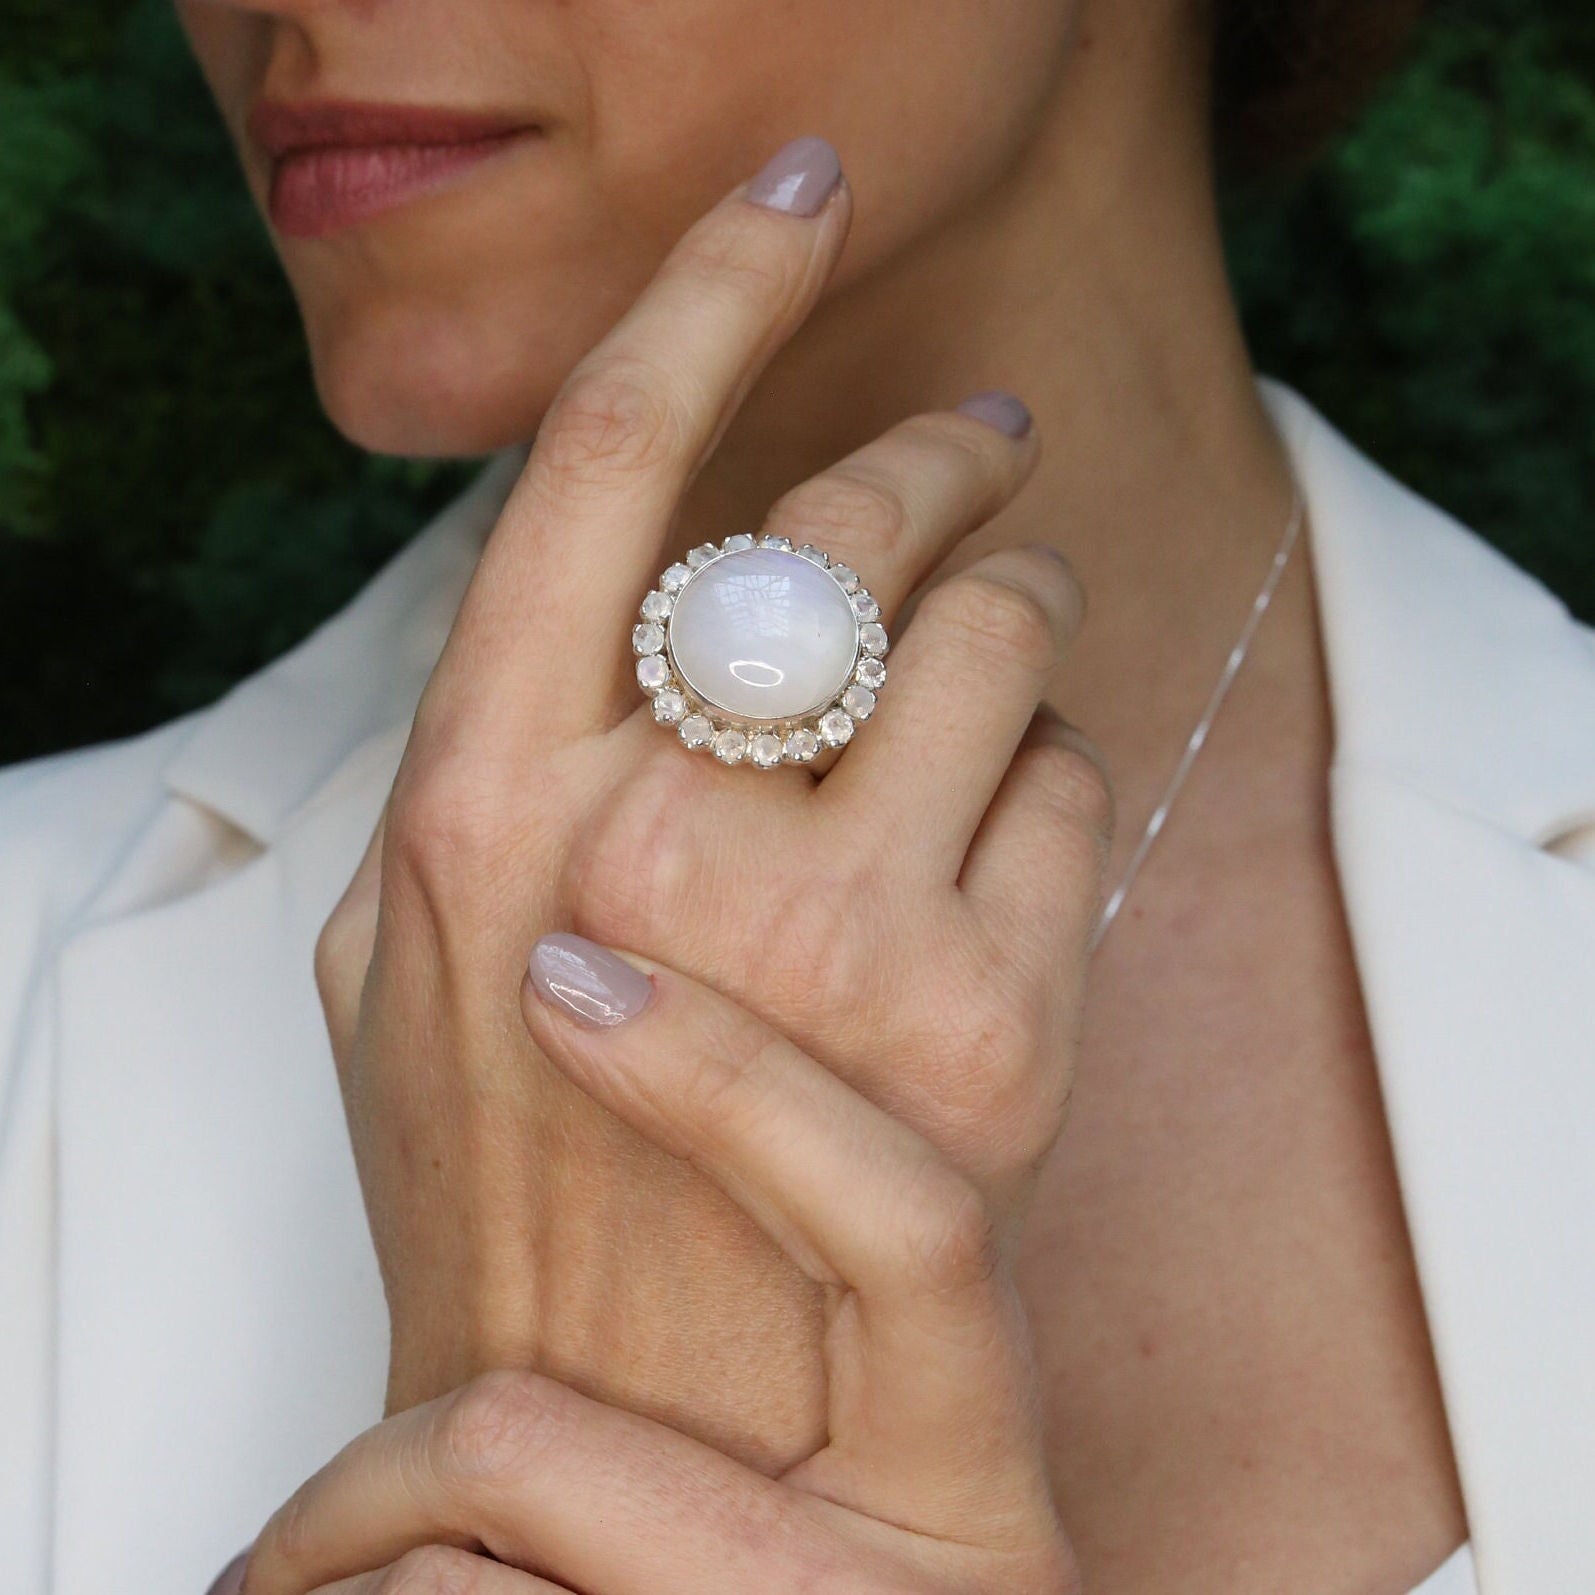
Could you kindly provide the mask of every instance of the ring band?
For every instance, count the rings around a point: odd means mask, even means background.
[[[670,565],[643,600],[631,636],[638,683],[651,700],[655,721],[675,730],[687,749],[707,749],[729,766],[746,762],[759,769],[811,762],[822,748],[839,748],[850,742],[857,724],[869,718],[886,678],[887,637],[878,603],[862,585],[856,572],[809,543],[796,548],[788,537],[738,534],[693,548],[684,562]]]

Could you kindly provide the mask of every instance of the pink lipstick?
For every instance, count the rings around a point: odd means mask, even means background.
[[[540,132],[540,126],[521,117],[453,111],[426,107],[331,101],[287,103],[258,103],[248,115],[249,134],[272,161],[268,208],[272,224],[282,235],[299,238],[321,237],[370,218],[448,184],[483,161]]]

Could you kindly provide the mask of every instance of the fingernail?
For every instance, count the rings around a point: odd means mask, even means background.
[[[207,1595],[237,1595],[242,1585],[248,1558],[248,1551],[239,1555],[225,1567],[217,1579],[208,1590]]]
[[[528,965],[531,980],[543,999],[584,1025],[594,1028],[610,1028],[638,1015],[652,997],[652,983],[648,976],[604,947],[573,933],[552,933],[539,939],[532,949]]]
[[[1027,435],[1033,423],[1031,413],[1025,404],[1013,394],[999,390],[988,390],[969,396],[957,405],[957,410],[993,426],[1010,437],[1017,439]]]
[[[743,197],[775,210],[806,217],[815,216],[839,181],[841,170],[840,159],[834,147],[822,137],[810,135],[792,140],[781,148],[752,179]]]

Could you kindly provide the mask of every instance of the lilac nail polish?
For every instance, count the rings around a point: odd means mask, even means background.
[[[744,195],[748,200],[776,210],[809,218],[817,213],[839,181],[841,170],[840,159],[834,147],[822,137],[810,135],[791,140],[774,155],[752,180]]]
[[[1026,405],[1014,395],[1000,390],[988,390],[969,396],[957,405],[957,410],[984,422],[1016,439],[1024,437],[1030,430],[1033,423],[1031,414]]]
[[[207,1592],[207,1595],[237,1595],[241,1588],[249,1554],[245,1551],[238,1556],[226,1566]]]
[[[528,966],[530,979],[544,1000],[584,1025],[593,1028],[610,1028],[636,1016],[652,998],[652,983],[648,976],[604,947],[572,933],[552,933],[539,939],[532,949]]]

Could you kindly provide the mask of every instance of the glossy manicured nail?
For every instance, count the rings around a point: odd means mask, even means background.
[[[1026,405],[1014,395],[1000,390],[988,390],[969,396],[957,405],[957,410],[995,427],[1010,437],[1017,439],[1027,435],[1033,423],[1031,414]]]
[[[572,933],[552,933],[541,938],[532,949],[528,967],[531,981],[544,1001],[590,1028],[609,1028],[634,1017],[646,1006],[653,992],[649,977],[601,945]]]
[[[207,1595],[236,1595],[242,1586],[248,1555],[246,1551],[238,1556],[226,1566],[207,1592]]]
[[[805,217],[815,216],[839,181],[841,170],[839,157],[834,147],[822,137],[810,135],[792,140],[778,151],[751,181],[743,196],[748,200],[782,212]]]

